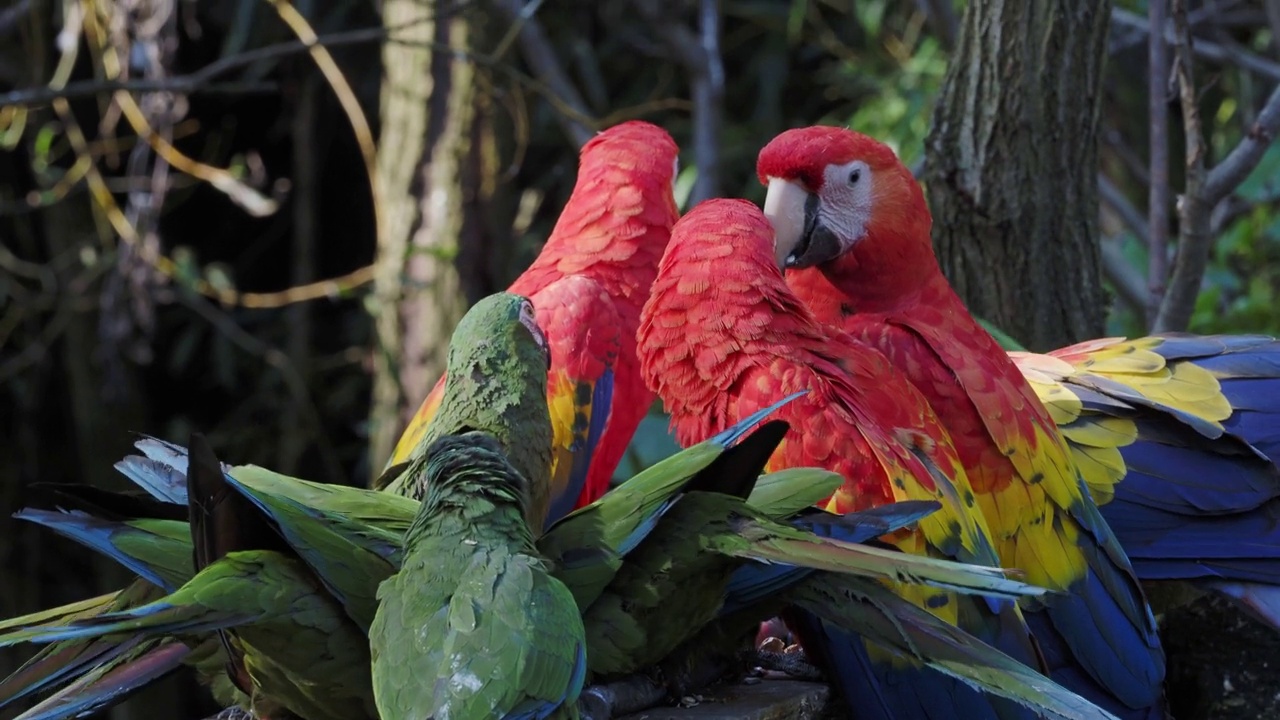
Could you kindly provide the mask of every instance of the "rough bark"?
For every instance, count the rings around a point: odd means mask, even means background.
[[[1110,0],[975,0],[966,6],[958,46],[943,84],[927,145],[926,178],[934,220],[933,239],[943,269],[971,311],[1004,329],[1031,349],[1044,350],[1102,334],[1104,327],[1104,299],[1099,257],[1096,141],[1105,45],[1111,6]]]
[[[470,165],[477,88],[474,65],[450,53],[433,52],[427,45],[467,47],[479,21],[474,11],[458,12],[459,5],[442,0],[390,0],[384,4],[383,23],[398,40],[385,44],[379,158],[379,198],[385,223],[379,238],[376,334],[378,342],[370,427],[370,460],[375,472],[386,461],[407,421],[443,370],[449,335],[466,306],[454,260],[467,222],[466,203],[470,193],[462,179]]]

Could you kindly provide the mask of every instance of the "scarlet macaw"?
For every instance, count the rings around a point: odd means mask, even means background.
[[[673,194],[678,148],[667,132],[649,123],[631,120],[603,131],[582,147],[577,185],[536,261],[507,290],[531,299],[538,323],[548,339],[551,357],[547,395],[554,427],[551,502],[546,524],[603,495],[626,447],[654,399],[639,374],[634,337],[641,310],[678,213]],[[399,440],[387,467],[407,461],[439,406],[445,381],[442,376]]]
[[[1057,493],[1028,494],[1024,488],[1076,487],[1081,476],[1143,579],[1280,580],[1280,531],[1272,518],[1280,488],[1274,463],[1278,434],[1270,417],[1280,410],[1280,345],[1267,338],[1152,337],[1132,341],[1104,340],[1063,349],[1051,355],[1006,354],[966,310],[939,269],[930,238],[931,219],[920,186],[885,144],[843,128],[811,127],[783,132],[760,152],[757,174],[768,187],[765,208],[777,232],[775,249],[792,288],[825,325],[841,328],[879,348],[919,386],[947,425],[1001,541],[1001,556],[1030,572],[1031,582],[1045,580],[1038,568],[1052,558],[1016,547],[1028,521],[1037,521],[1047,500],[1058,501]],[[1067,647],[1091,678],[1063,683],[1097,700],[1103,688],[1130,708],[1143,708],[1150,683],[1135,683],[1114,664],[1128,652],[1099,614],[1095,632],[1064,624],[1060,649],[1032,622],[1050,663],[1068,667]],[[1253,593],[1258,588],[1222,585],[1228,593]],[[1247,534],[1259,541],[1245,546],[1237,540]]]
[[[772,252],[772,231],[760,210],[747,201],[722,199],[704,202],[677,223],[642,315],[638,336],[642,375],[670,413],[677,441],[685,447],[711,436],[756,411],[792,393],[808,389],[810,393],[780,409],[774,416],[797,429],[772,455],[767,470],[816,465],[843,475],[845,482],[825,505],[836,512],[860,510],[899,500],[937,500],[943,509],[920,522],[918,530],[896,533],[892,539],[902,550],[998,566],[987,522],[947,434],[923,397],[880,354],[838,331],[826,332],[788,289]],[[794,627],[804,638],[832,632],[845,640],[829,659],[850,678],[843,686],[852,709],[862,717],[905,717],[903,708],[922,717],[949,709],[953,718],[1021,717],[1025,710],[982,695],[941,675],[907,667],[900,658],[876,653],[874,670],[861,642],[848,642],[849,635],[811,619]],[[1014,602],[963,598],[939,591],[899,588],[900,592],[949,622],[960,625],[1032,667],[1039,667],[1039,655]],[[940,470],[931,474],[922,458]]]

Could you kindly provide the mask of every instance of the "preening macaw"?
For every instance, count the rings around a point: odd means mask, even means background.
[[[638,336],[642,374],[670,412],[677,440],[683,445],[695,442],[786,394],[807,389],[810,394],[782,408],[777,415],[798,430],[777,449],[768,468],[818,466],[840,473],[846,480],[827,505],[837,512],[869,508],[897,500],[936,500],[943,509],[922,521],[917,531],[898,534],[894,541],[905,551],[998,565],[995,540],[945,429],[922,396],[881,354],[838,332],[826,332],[788,289],[774,256],[772,230],[760,210],[746,201],[712,200],[699,205],[677,223],[643,314]],[[1016,710],[939,676],[931,683],[904,684],[892,661],[880,656],[880,682],[842,662],[836,670],[849,672],[868,686],[844,688],[853,713],[870,717],[879,696],[880,717],[906,717],[912,707],[972,718],[1003,716]],[[1036,668],[1039,656],[1016,605],[899,588],[909,598]]]
[[[920,187],[887,146],[846,128],[812,127],[786,131],[760,151],[757,174],[768,187],[765,209],[777,231],[777,253],[792,288],[825,325],[842,328],[883,351],[921,389],[947,425],[1004,548],[1016,544],[1023,528],[1041,522],[1052,505],[1083,511],[1075,477],[1082,476],[1140,578],[1277,582],[1280,529],[1273,520],[1280,483],[1275,469],[1277,424],[1270,419],[1280,408],[1280,344],[1260,337],[1151,337],[1132,341],[1103,340],[1065,348],[1050,355],[1006,354],[966,310],[939,269],[930,239],[931,218]],[[1063,624],[1062,639],[1093,681],[1132,709],[1147,706],[1159,677],[1151,663],[1113,661],[1143,653],[1142,635],[1152,632],[1144,618],[1128,613],[1111,621],[1116,628],[1129,623],[1141,634],[1106,632],[1106,616],[1098,616],[1097,633]],[[1064,567],[1051,553],[1014,547],[1002,557],[1030,572],[1031,582],[1046,582],[1040,568]],[[1269,589],[1226,584],[1224,590],[1246,593],[1264,610]],[[1072,562],[1060,579],[1076,583],[1081,566]],[[1042,641],[1051,662],[1067,658]],[[1109,540],[1098,537],[1108,556],[1116,555]]]
[[[552,358],[546,391],[553,424],[554,444],[549,522],[603,494],[632,437],[654,399],[639,375],[634,338],[639,315],[678,212],[672,192],[679,148],[663,129],[642,121],[628,121],[601,132],[582,148],[576,187],[538,258],[508,289],[532,300],[538,320],[548,339]],[[388,465],[395,465],[409,459],[438,408],[445,381],[443,377],[424,401],[401,438]]]
[[[529,299],[505,291],[484,297],[467,311],[451,335],[446,368],[430,419],[416,436],[422,451],[438,438],[480,428],[494,436],[501,444],[511,463],[529,483],[528,523],[537,535],[542,528],[552,493],[551,467],[555,461],[552,449],[553,425],[548,422],[547,375],[549,348],[545,334],[535,320]],[[421,501],[428,489],[420,483],[422,474],[410,475],[402,462],[383,474],[383,490]],[[409,453],[411,459],[419,457],[421,452]]]

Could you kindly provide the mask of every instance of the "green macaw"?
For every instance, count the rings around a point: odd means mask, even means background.
[[[556,576],[569,585],[581,608],[593,601],[610,581],[627,553],[637,545],[685,490],[710,486],[724,476],[740,474],[771,452],[784,425],[769,423],[749,435],[748,431],[775,408],[767,408],[726,432],[656,463],[593,503],[558,521],[537,545],[554,563]],[[415,517],[420,503],[398,495],[290,478],[256,466],[224,467],[224,480],[265,514],[269,523],[292,544],[326,588],[350,587],[343,577],[345,564],[325,558],[325,551],[352,542],[390,563],[390,569],[373,562],[352,576],[366,581],[365,591],[348,592],[352,597],[373,596],[380,581],[400,567],[402,538]],[[193,577],[191,533],[185,521],[168,519],[180,505],[145,505],[131,498],[74,485],[60,491],[60,505],[79,506],[116,519],[103,519],[80,509],[53,511],[25,509],[19,515],[110,557],[142,576],[136,583],[151,588],[150,595],[118,605],[107,605],[114,595],[8,621],[0,630],[38,625],[50,630],[86,616],[131,608],[161,597]],[[19,692],[14,699],[102,669],[117,669],[98,662],[107,650],[117,650],[119,671],[86,687],[78,681],[40,705],[43,720],[75,716],[74,710],[91,710],[119,699],[153,678],[154,665],[131,666],[130,642],[149,642],[148,649],[165,639],[111,636],[63,641],[48,646],[44,663],[33,662],[0,684]],[[115,466],[159,501],[186,504],[187,450],[181,446],[146,437],[136,444],[148,457],[130,456]],[[201,679],[225,690],[215,696],[224,704],[248,705],[222,671],[228,657],[212,634],[183,637],[200,643],[186,660],[164,655],[171,668],[200,659]],[[162,518],[128,519],[129,512],[145,512]],[[65,646],[95,649],[69,657]],[[368,568],[383,568],[383,576],[371,575]],[[765,477],[756,492],[771,486]]]
[[[213,631],[222,645],[226,674],[249,699],[248,706],[259,717],[269,717],[280,710],[313,719],[376,718],[368,665],[368,648],[365,633],[344,612],[341,603],[321,588],[317,577],[248,500],[227,482],[222,467],[201,437],[193,436],[187,479],[191,553],[197,573],[166,597],[129,609],[74,621],[60,628],[34,628],[5,635],[5,644],[24,639],[63,641],[129,632],[141,638],[183,637]],[[173,529],[173,521],[156,520],[149,525],[154,539]],[[117,541],[111,545],[128,557],[128,543]],[[156,578],[169,585],[174,578],[165,578],[149,566]]]
[[[431,718],[577,718],[576,703],[586,672],[585,631],[573,597],[536,548],[524,513],[531,488],[504,455],[502,443],[484,431],[438,438],[414,463],[407,476],[429,489],[417,516],[405,537],[402,569],[380,585],[378,611],[369,632],[376,702],[383,720],[413,720]]]
[[[626,583],[610,583],[653,539],[659,547],[669,514],[689,500],[725,484],[744,486],[772,451],[786,425],[770,422],[750,434],[746,432],[774,408],[769,408],[722,435],[685,450],[647,469],[592,504],[561,519],[538,542],[538,549],[554,563],[555,576],[563,580],[590,618],[608,619],[608,613],[588,611],[594,603],[608,601]],[[324,527],[387,558],[393,567],[399,567],[398,535],[410,524],[418,504],[405,498],[355,488],[318,484],[277,475],[261,468],[246,466],[227,469],[226,482],[264,511],[284,537],[302,537],[300,527],[310,527],[313,539]],[[1013,661],[962,633],[949,643],[926,642],[947,632],[928,624],[932,616],[896,627],[891,622],[898,612],[911,612],[880,601],[887,624],[874,631],[856,627],[872,637],[887,633],[886,646],[896,647],[892,641],[932,648],[922,653],[965,672],[969,668],[960,661],[974,658],[975,683],[993,693],[1004,687],[1023,687],[1007,678],[1021,666],[992,664],[989,656]],[[112,556],[147,574],[143,527],[162,528],[154,533],[182,539],[181,521],[98,521],[94,533],[59,526],[54,517],[83,522],[83,513],[50,513],[44,524],[95,547],[91,538],[116,537]],[[817,469],[791,469],[759,478],[746,503],[769,518],[789,517],[809,507],[813,488],[836,479]],[[919,503],[881,508],[867,513],[844,529],[861,534],[851,539],[837,524],[833,533],[848,540],[872,538],[925,515]],[[981,587],[993,579],[988,570],[969,577],[970,568],[945,564],[940,567],[961,572],[964,579],[943,575],[942,582]],[[738,627],[751,628],[778,611],[776,604],[743,611],[750,616]],[[340,564],[307,562],[326,586],[333,582],[324,575],[340,570]],[[786,566],[748,562],[746,566],[791,572]],[[594,632],[613,633],[608,624],[596,624]],[[647,615],[643,621],[661,624],[661,615]],[[186,458],[175,456],[172,461],[185,471]],[[133,457],[121,464],[135,467],[142,458]],[[130,559],[119,548],[127,547],[138,553]],[[934,568],[924,567],[922,578],[929,579]],[[827,514],[811,509],[807,512],[823,519]],[[610,656],[602,650],[600,660],[608,662]],[[819,530],[823,524],[814,522],[807,526]],[[311,540],[327,548],[332,542]],[[1050,693],[1042,702],[1057,700]],[[804,517],[794,522],[805,527]],[[767,591],[770,600],[780,595]]]
[[[529,492],[528,521],[536,536],[542,533],[548,509],[551,480],[552,434],[546,395],[549,352],[545,336],[537,324],[532,304],[522,296],[502,291],[479,300],[462,318],[451,337],[446,366],[446,381],[439,407],[409,459],[417,458],[438,438],[480,428],[496,437],[513,466],[528,480]],[[415,483],[402,464],[390,468],[374,482],[374,488],[421,500],[428,490]]]

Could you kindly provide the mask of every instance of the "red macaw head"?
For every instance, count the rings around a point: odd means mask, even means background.
[[[581,174],[597,163],[617,165],[622,162],[632,166],[628,169],[637,177],[648,177],[664,183],[668,187],[673,188],[678,172],[678,147],[670,135],[662,127],[643,121],[633,120],[620,123],[599,132],[582,147],[580,154]]]
[[[816,266],[850,255],[856,249],[858,255],[893,255],[909,262],[919,258],[921,252],[933,254],[929,241],[929,217],[920,186],[889,147],[867,136],[844,128],[816,126],[789,130],[777,136],[761,150],[756,167],[760,181],[768,187],[763,210],[776,231],[775,254],[780,268],[803,268]]]

